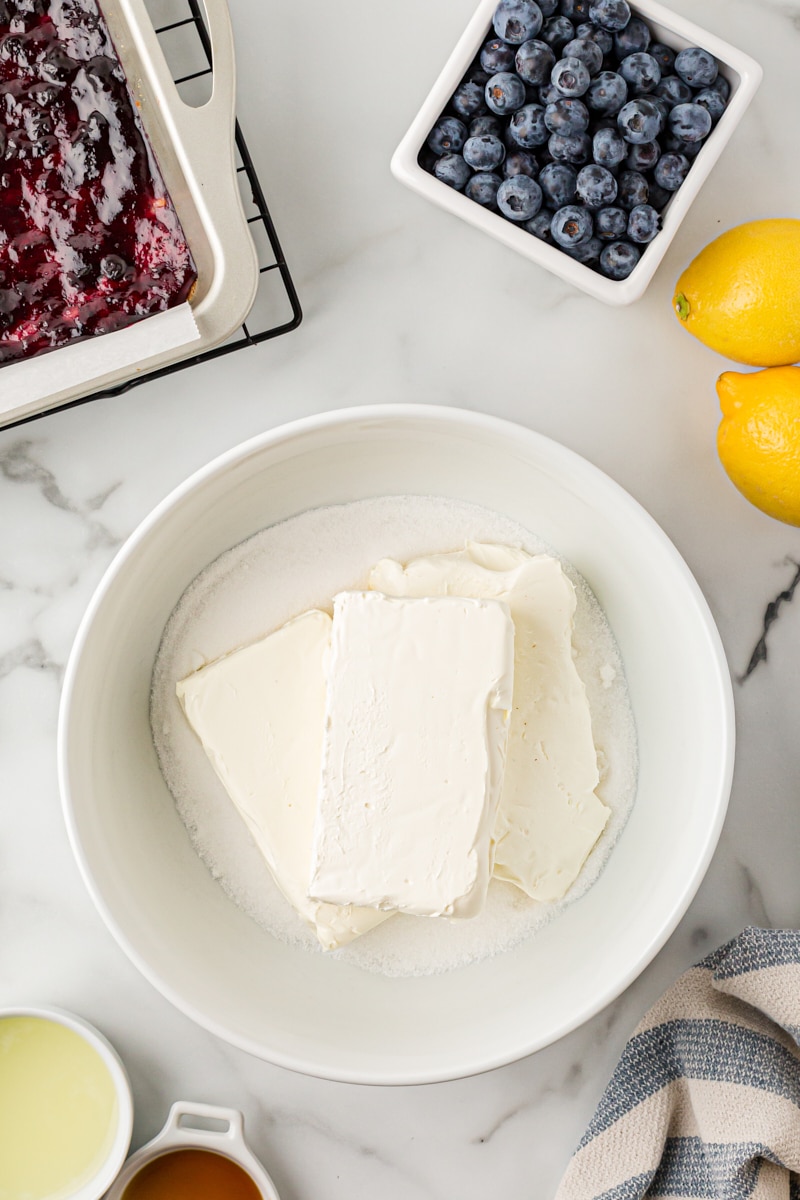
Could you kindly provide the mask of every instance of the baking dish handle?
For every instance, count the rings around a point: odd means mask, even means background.
[[[231,144],[235,108],[236,70],[233,32],[226,0],[199,0],[205,13],[205,23],[211,45],[213,74],[212,93],[208,101],[200,106],[189,105],[181,99],[164,55],[144,0],[118,0],[118,5],[125,17],[128,29],[136,42],[140,57],[149,64],[149,80],[157,94],[161,118],[169,125],[175,125],[180,133],[179,143],[191,139],[194,150],[202,152],[203,144],[207,155],[211,144],[219,138]]]
[[[247,299],[245,316],[254,301],[259,277],[258,257],[242,206],[235,166],[235,117],[236,71],[233,31],[226,0],[202,0],[211,47],[213,78],[211,98],[197,108],[181,100],[144,0],[116,0],[141,63],[146,64],[147,93],[156,106],[172,153],[176,156],[207,235],[220,259],[219,230],[225,227],[225,271],[206,272],[208,288],[193,306],[199,329],[215,335],[215,329],[205,329],[206,313],[213,313],[217,296],[223,291],[225,276],[236,279],[239,290]]]

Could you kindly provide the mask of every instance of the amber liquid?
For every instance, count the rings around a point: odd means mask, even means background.
[[[207,1150],[183,1149],[166,1153],[144,1166],[125,1188],[122,1200],[263,1200],[262,1193],[247,1173],[233,1161],[219,1154]]]

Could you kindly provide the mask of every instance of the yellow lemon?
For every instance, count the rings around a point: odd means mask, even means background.
[[[800,361],[800,219],[771,219],[746,223],[728,231],[709,244],[694,260],[679,279],[673,302],[674,310],[685,328],[706,345],[731,359],[748,365],[765,367],[791,364]]]
[[[772,517],[790,524],[800,526],[800,367],[784,366],[747,374],[728,372],[721,376],[717,385],[723,416],[717,439],[720,460],[733,483],[751,503]]]

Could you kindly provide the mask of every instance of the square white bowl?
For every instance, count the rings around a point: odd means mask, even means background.
[[[763,75],[762,67],[751,57],[652,0],[637,0],[632,12],[646,20],[657,40],[677,51],[697,44],[715,55],[722,73],[731,85],[731,95],[725,111],[693,163],[685,182],[664,210],[662,230],[646,248],[632,274],[625,281],[613,281],[586,266],[438,180],[418,163],[419,155],[436,120],[448,107],[450,99],[492,30],[492,17],[498,0],[481,0],[478,8],[392,159],[391,170],[400,182],[534,262],[605,303],[620,306],[639,300],[646,290],[688,210],[755,95]]]

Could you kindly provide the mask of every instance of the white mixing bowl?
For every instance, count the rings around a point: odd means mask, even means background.
[[[123,547],[97,590],[76,639],[65,682],[59,730],[59,766],[64,808],[74,850],[93,899],[117,939],[145,976],[172,1002],[206,1028],[249,1052],[295,1070],[343,1081],[402,1084],[451,1079],[496,1067],[543,1047],[578,1026],[615,998],[651,960],[683,916],[708,866],[724,820],[733,767],[733,696],[721,644],[707,605],[682,559],[652,519],[617,485],[569,450],[523,428],[469,412],[420,406],[387,406],[327,414],[276,429],[223,455],[190,478],[156,508]],[[461,970],[428,977],[386,978],[273,940],[229,900],[196,855],[161,776],[150,734],[148,706],[152,667],[165,623],[186,586],[214,557],[265,526],[316,506],[390,494],[438,494],[480,504],[513,517],[570,559],[592,586],[616,634],[625,664],[639,737],[639,793],[631,818],[601,877],[584,898],[519,948]]]

